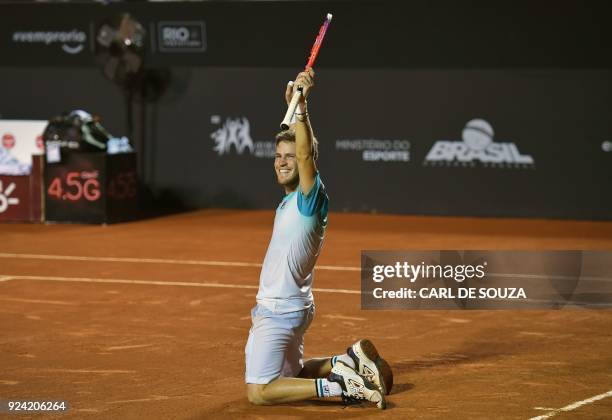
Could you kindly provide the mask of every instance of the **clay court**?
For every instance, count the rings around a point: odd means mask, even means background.
[[[395,371],[395,383],[386,412],[366,405],[346,407],[331,399],[271,407],[253,407],[247,402],[243,380],[243,351],[250,324],[249,311],[254,304],[259,270],[272,230],[272,211],[207,210],[124,224],[106,226],[1,224],[0,285],[0,399],[67,400],[71,406],[67,413],[46,415],[50,418],[147,418],[190,419],[217,418],[492,418],[525,419],[536,417],[603,419],[612,415],[612,310],[500,311],[366,311],[360,309],[359,265],[361,249],[612,249],[612,223],[585,222],[359,215],[331,213],[329,231],[316,272],[315,289],[317,316],[306,337],[306,358],[338,354],[359,337],[371,338]],[[45,417],[22,415],[10,418]]]

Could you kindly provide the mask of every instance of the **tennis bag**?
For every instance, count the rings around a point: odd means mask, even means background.
[[[43,133],[43,138],[47,150],[51,147],[55,148],[59,147],[61,153],[106,151],[108,142],[112,137],[100,123],[98,117],[94,117],[90,114],[81,110],[76,110],[69,113],[65,113],[50,120]]]

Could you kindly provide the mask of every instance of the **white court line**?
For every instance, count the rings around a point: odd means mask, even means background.
[[[174,286],[195,287],[223,288],[242,289],[258,289],[258,286],[252,285],[229,284],[219,283],[198,282],[164,281],[142,280],[114,279],[88,278],[65,277],[47,276],[32,276],[10,275],[5,280],[24,280],[45,281],[68,282],[95,283],[129,284],[138,285]],[[360,290],[339,289],[313,288],[314,292],[348,294],[360,294]]]
[[[186,260],[168,259],[146,258],[116,257],[101,257],[81,256],[59,255],[37,254],[0,253],[0,258],[34,259],[53,260],[85,261],[108,262],[145,263],[175,264],[184,265],[224,266],[229,267],[249,267],[262,268],[262,263],[235,262],[227,261],[203,260]],[[360,267],[318,265],[314,268],[321,270],[342,271],[360,271]]]
[[[0,276],[0,282],[2,282],[7,281],[11,279],[11,277],[5,276]]]
[[[84,261],[107,262],[140,263],[153,263],[166,264],[189,265],[217,266],[234,267],[246,267],[261,268],[262,264],[258,263],[206,260],[189,260],[146,258],[120,257],[103,257],[63,255],[37,254],[5,253],[0,253],[0,258],[32,259],[51,260]],[[531,274],[507,273],[488,273],[488,277],[502,277],[532,279],[557,279],[574,280],[577,278],[570,276],[562,276]],[[318,270],[341,271],[360,271],[362,267],[322,265],[318,265],[314,268]],[[584,276],[580,276],[579,280],[600,281],[610,281],[612,278],[606,277]]]
[[[576,402],[564,407],[557,409],[547,414],[531,418],[528,420],[543,420],[551,417],[562,412],[572,411],[584,405],[589,404],[602,399],[612,396],[612,390],[605,393],[580,401]]]

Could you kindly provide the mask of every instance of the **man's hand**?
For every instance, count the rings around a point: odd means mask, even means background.
[[[306,111],[307,98],[310,92],[314,85],[314,80],[315,74],[313,68],[308,68],[304,71],[299,73],[294,82],[288,84],[285,94],[285,98],[288,106],[290,103],[294,93],[301,87],[302,93],[299,104],[298,104],[300,113],[305,113]]]

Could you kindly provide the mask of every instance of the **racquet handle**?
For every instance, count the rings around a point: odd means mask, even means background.
[[[297,89],[294,93],[288,107],[287,111],[281,124],[281,129],[286,130],[288,129],[294,114],[302,95],[301,89]]]

